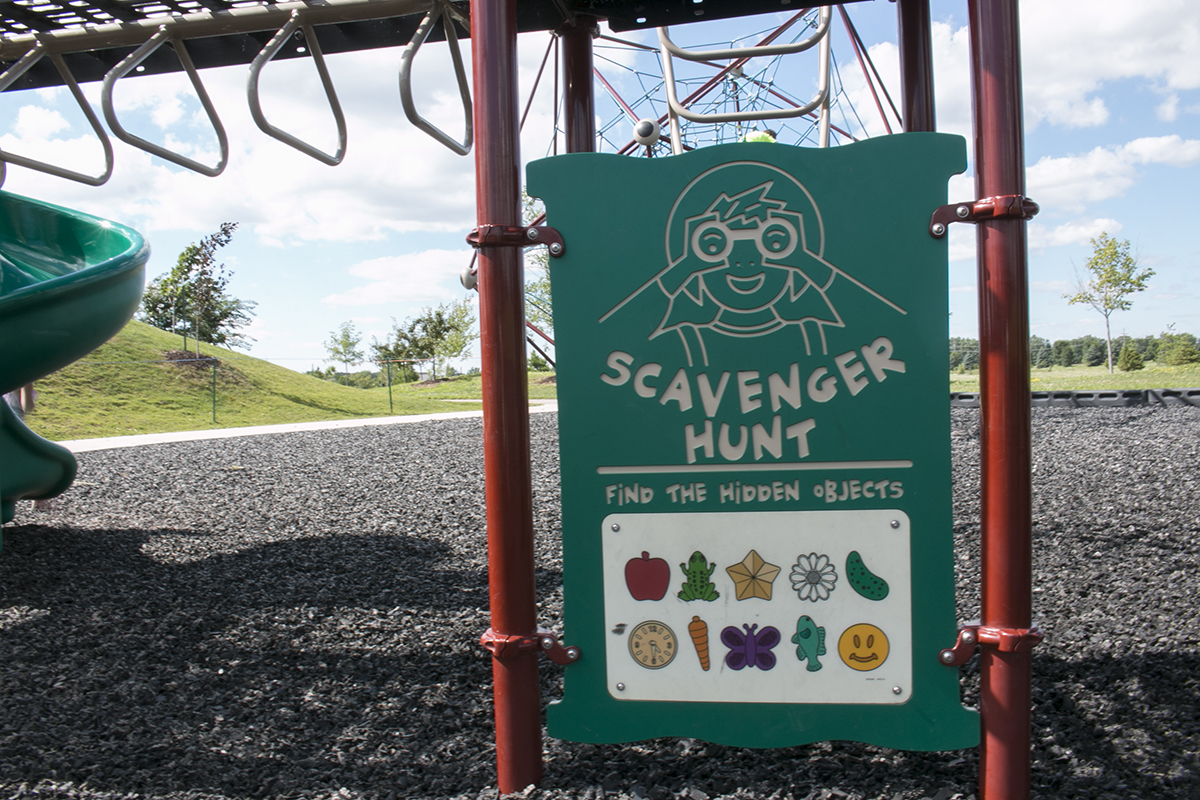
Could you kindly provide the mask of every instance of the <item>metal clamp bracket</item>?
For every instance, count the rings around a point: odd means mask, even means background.
[[[968,222],[973,223],[990,219],[1016,218],[1028,220],[1035,216],[1040,209],[1037,203],[1022,195],[1002,195],[941,206],[932,213],[929,232],[936,238],[944,237],[950,222]]]
[[[991,647],[1001,652],[1028,652],[1043,640],[1044,635],[1041,629],[1036,626],[1029,628],[1005,628],[981,625],[976,623],[968,623],[960,626],[958,637],[954,647],[942,650],[939,655],[940,662],[948,666],[960,666],[966,663],[974,653],[976,644],[982,647]]]
[[[566,250],[561,234],[555,229],[548,226],[534,226],[530,227],[494,225],[481,225],[470,232],[465,240],[476,249],[486,246],[504,246],[527,247],[539,245],[547,245],[551,256],[560,257]]]
[[[580,648],[573,646],[564,647],[559,641],[556,634],[546,629],[539,629],[537,635],[512,635],[499,633],[489,627],[480,638],[480,645],[490,651],[495,658],[514,658],[538,651],[544,652],[553,662],[562,665],[566,665],[577,662],[581,654]]]

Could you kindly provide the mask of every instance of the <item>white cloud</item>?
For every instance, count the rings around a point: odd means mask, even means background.
[[[116,167],[111,181],[99,191],[10,166],[6,189],[118,220],[148,234],[163,231],[208,231],[224,220],[238,220],[265,243],[288,246],[324,241],[370,241],[409,231],[466,233],[474,224],[474,155],[458,156],[411,125],[404,116],[396,83],[399,47],[330,56],[327,60],[348,124],[348,150],[341,167],[328,167],[261,133],[249,114],[245,92],[245,67],[205,70],[202,78],[226,129],[230,143],[229,164],[224,174],[212,180],[167,164],[119,141],[114,141]],[[114,98],[119,120],[129,131],[209,165],[218,162],[216,138],[184,74],[128,78],[119,83]],[[91,133],[71,125],[74,102],[68,93],[57,91],[25,95],[38,102],[20,115],[11,112],[8,133],[0,137],[0,147],[95,175],[103,158]],[[336,149],[336,128],[312,61],[274,62],[264,70],[259,90],[269,122],[329,153]],[[433,42],[422,48],[414,66],[413,95],[420,113],[455,139],[463,135],[463,111],[446,45]],[[522,44],[521,73],[531,83],[545,48],[541,37]],[[529,121],[530,130],[551,130],[549,90],[542,90]],[[84,91],[98,106],[98,87],[91,83]],[[553,85],[550,65],[542,82]],[[470,59],[470,42],[464,42],[464,57]]]
[[[976,233],[974,225],[966,224],[951,224],[949,228],[949,251],[948,260],[953,263],[966,261],[974,262],[976,258]]]
[[[20,137],[9,135],[0,136],[0,150],[88,176],[100,176],[104,171],[104,155],[100,142],[91,133],[70,139]],[[9,164],[6,171],[7,179],[3,185],[6,190],[62,205],[88,210],[81,206],[73,206],[56,193],[46,190],[48,186],[65,189],[71,197],[92,193],[94,212],[100,215],[106,204],[97,201],[94,189],[62,179],[48,178],[44,174]]]
[[[959,134],[967,138],[969,145],[973,140],[973,128],[969,44],[969,30],[965,27],[956,28],[946,23],[934,23],[931,31],[935,76],[934,80],[937,127],[939,131]],[[898,79],[894,85],[899,86]]]
[[[1156,116],[1160,121],[1171,122],[1177,120],[1179,109],[1179,99],[1177,94],[1171,93],[1161,104],[1156,107]]]
[[[937,129],[942,132],[955,133],[972,140],[972,119],[970,73],[969,32],[966,27],[955,28],[950,23],[934,21],[931,32],[935,78],[934,82]],[[878,136],[886,133],[870,91],[860,70],[852,59],[840,70],[846,93],[865,126],[867,135]],[[892,98],[898,102],[900,97],[899,54],[897,46],[890,41],[868,46],[869,54]],[[895,131],[895,121],[889,110],[889,118]],[[862,130],[854,130],[855,135],[862,135]],[[851,50],[844,55],[853,55]]]
[[[1107,217],[1087,220],[1076,220],[1050,228],[1046,225],[1035,220],[1028,225],[1029,247],[1036,250],[1067,245],[1087,244],[1091,239],[1099,237],[1101,233],[1117,234],[1122,228],[1122,224],[1116,220]]]
[[[1070,127],[1093,127],[1107,123],[1114,111],[1098,93],[1111,81],[1137,80],[1143,88],[1166,95],[1157,110],[1160,120],[1171,121],[1179,111],[1177,92],[1200,88],[1200,70],[1196,69],[1195,54],[1200,48],[1200,4],[1186,0],[1156,0],[1132,10],[1120,0],[1096,0],[1083,6],[1072,0],[1039,0],[1022,4],[1020,24],[1025,125],[1031,130],[1043,122]],[[935,20],[932,27],[938,130],[971,136],[971,109],[969,27]],[[899,87],[896,46],[886,43],[868,48],[889,87]],[[873,109],[874,105],[857,70],[846,70],[844,76],[857,109]],[[883,130],[873,113],[864,116],[872,136]]]
[[[321,302],[332,305],[369,306],[393,303],[420,303],[448,301],[460,296],[463,290],[456,284],[460,272],[470,262],[471,250],[428,250],[423,252],[372,259],[352,266],[348,271],[350,275],[367,280],[367,283],[324,297]]]
[[[1097,147],[1085,154],[1059,157],[1044,157],[1027,169],[1028,194],[1045,208],[1053,208],[1077,214],[1090,204],[1122,195],[1139,177],[1135,165],[1156,164],[1184,167],[1200,162],[1200,140],[1184,140],[1177,135],[1137,139],[1119,147]]]
[[[39,106],[23,106],[18,112],[14,128],[14,132],[17,138],[27,139],[45,140],[71,126],[62,113]]]
[[[1106,82],[1134,78],[1170,91],[1200,88],[1200,70],[1196,70],[1196,53],[1200,48],[1200,4],[1186,0],[1162,0],[1133,7],[1119,0],[1095,0],[1084,5],[1068,0],[1040,0],[1021,5],[1022,68],[1024,76],[1025,122],[1032,129],[1042,121],[1072,127],[1099,125],[1106,121],[1111,112],[1102,98],[1094,96]]]
[[[853,125],[851,133],[860,138],[886,135],[887,130],[877,108],[875,98],[856,62],[852,59],[843,64],[840,72],[844,90],[852,108],[857,114],[857,118],[850,117],[856,123],[860,120],[863,126]],[[868,46],[868,52],[889,91],[899,87],[899,58],[897,46],[890,41]],[[888,108],[888,121],[895,131],[895,118]],[[886,102],[880,94],[880,101],[887,109]]]
[[[1134,163],[1144,164],[1159,163],[1177,167],[1188,167],[1200,162],[1200,140],[1184,140],[1179,135],[1139,138],[1118,149],[1121,156]]]
[[[1077,213],[1089,204],[1120,195],[1134,183],[1136,176],[1133,164],[1111,149],[1099,147],[1081,156],[1045,157],[1026,169],[1028,194],[1045,208],[1055,208]]]

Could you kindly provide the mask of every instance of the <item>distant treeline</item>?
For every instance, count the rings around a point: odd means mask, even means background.
[[[1166,332],[1160,335],[1136,338],[1127,336],[1113,337],[1113,359],[1116,364],[1124,348],[1129,347],[1131,351],[1126,360],[1132,359],[1134,352],[1141,360],[1170,365],[1180,365],[1200,362],[1200,349],[1196,336],[1189,333]],[[1030,338],[1031,365],[1035,367],[1068,366],[1083,364],[1087,366],[1099,366],[1107,363],[1107,347],[1104,339],[1093,336],[1086,336],[1070,340],[1052,341],[1033,334]],[[978,339],[954,337],[949,340],[949,366],[951,370],[964,371],[978,369],[980,348]]]

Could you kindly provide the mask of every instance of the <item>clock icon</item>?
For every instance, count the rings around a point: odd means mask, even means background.
[[[629,650],[634,660],[646,669],[660,669],[668,665],[675,657],[678,646],[678,640],[671,628],[662,622],[650,620],[639,623],[632,630],[629,637]]]

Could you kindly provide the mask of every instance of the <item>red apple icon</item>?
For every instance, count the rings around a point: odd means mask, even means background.
[[[670,567],[663,558],[650,558],[648,552],[643,551],[640,558],[629,559],[625,567],[625,578],[628,590],[635,600],[660,600],[665,596],[670,583]]]

